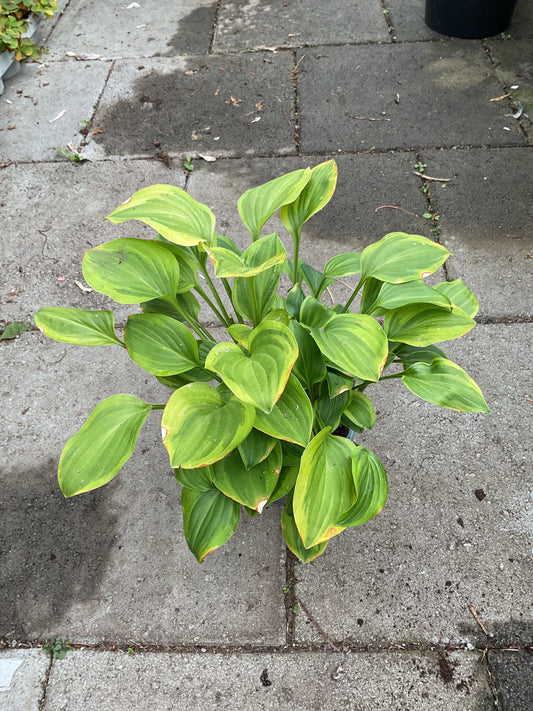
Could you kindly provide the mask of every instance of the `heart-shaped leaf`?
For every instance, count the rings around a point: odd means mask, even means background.
[[[283,391],[290,372],[298,355],[297,344],[290,330],[281,323],[274,321],[263,321],[251,334],[249,340],[249,349],[247,353],[235,343],[220,343],[213,347],[206,360],[206,368],[219,374],[231,390],[243,401],[249,403],[266,413],[270,412]]]
[[[332,363],[345,373],[365,380],[378,381],[387,357],[388,349],[387,338],[383,330],[377,322],[368,315],[347,313],[333,316],[322,328],[309,328],[310,332],[321,351]]]
[[[430,304],[445,307],[451,307],[451,302],[447,295],[429,286],[424,282],[420,280],[415,280],[410,282],[399,284],[384,283],[374,304],[371,311],[365,311],[379,316],[387,310],[392,310],[409,304],[420,303]]]
[[[395,232],[387,235],[377,242],[370,245],[364,249],[361,255],[361,268],[362,278],[374,277],[382,281],[392,283],[401,283],[421,279],[436,271],[446,260],[450,254],[444,247],[422,236]]]
[[[114,333],[114,313],[108,310],[94,311],[90,310],[48,307],[42,307],[35,315],[35,322],[39,329],[47,336],[57,341],[76,345],[97,346],[112,344],[123,345]]]
[[[206,466],[215,462],[224,457],[244,440],[252,428],[255,417],[255,408],[233,396],[226,404],[215,389],[204,383],[192,383],[175,391],[169,400],[163,412],[162,425],[163,440],[170,457],[171,466],[189,469]]]
[[[158,297],[175,295],[179,279],[179,268],[176,259],[162,244],[152,241],[130,238],[120,238],[109,242],[105,243],[87,251],[84,256],[82,266],[84,278],[93,289],[110,297],[119,303],[130,304],[144,302]]]
[[[307,549],[324,542],[341,532],[345,528],[337,523],[341,517],[357,501],[352,472],[352,454],[356,446],[350,440],[330,434],[330,428],[324,428],[307,446],[302,456],[300,469],[294,492],[293,506],[295,522],[304,545]]]
[[[291,551],[295,555],[304,563],[315,559],[323,553],[329,541],[327,541],[307,549],[304,545],[295,522],[293,508],[293,497],[292,492],[288,495],[285,508],[282,514],[281,523],[283,533],[287,546]]]
[[[184,488],[181,495],[183,518],[184,534],[190,549],[200,564],[208,554],[226,542],[233,534],[237,527],[240,516],[240,507],[238,503],[227,497],[216,488],[203,491],[192,490]]]
[[[135,396],[127,394],[117,394],[102,401],[92,412],[78,433],[69,439],[64,448],[60,458],[58,474],[59,485],[64,495],[68,497],[98,488],[111,480],[118,472],[132,454],[141,427],[152,408]]]
[[[333,398],[343,393],[351,390],[353,386],[353,378],[331,369],[328,369],[326,379],[329,395],[332,399]]]
[[[281,450],[279,442],[272,453],[262,462],[248,469],[244,465],[237,451],[231,453],[212,467],[213,477],[213,484],[227,496],[245,506],[261,513],[277,483],[282,461]]]
[[[266,414],[260,410],[256,410],[256,419],[253,427],[273,437],[295,443],[305,447],[310,439],[313,420],[313,411],[312,406],[302,386],[296,377],[291,374],[283,392],[270,413]]]
[[[319,395],[314,404],[317,419],[321,427],[330,427],[333,432],[340,424],[342,414],[350,399],[350,394],[347,390],[332,398],[329,393],[327,382],[322,382],[320,388]]]
[[[141,189],[109,215],[107,219],[114,223],[122,223],[129,220],[136,219],[152,227],[169,241],[179,245],[195,245],[203,241],[210,242],[214,234],[215,224],[215,216],[208,207],[198,202],[183,190],[175,186],[161,184]]]
[[[276,439],[265,434],[254,427],[246,438],[238,447],[239,453],[241,456],[242,462],[247,470],[265,460],[270,455],[276,444]]]
[[[456,364],[444,358],[435,358],[431,364],[423,363],[415,363],[405,370],[401,379],[408,389],[422,399],[439,406],[464,412],[490,412],[479,387],[467,373]]]
[[[143,313],[132,315],[128,319],[124,334],[125,342],[129,355],[135,363],[148,372],[158,376],[166,376],[185,372],[199,365],[198,348],[196,340],[186,326],[169,316],[158,314]]]
[[[353,389],[350,393],[349,401],[345,408],[343,413],[345,418],[349,420],[351,424],[364,429],[371,429],[375,423],[376,415],[371,400],[363,393]]]
[[[384,321],[384,328],[390,341],[397,341],[416,346],[426,346],[434,343],[458,338],[471,330],[475,325],[475,321],[465,314],[461,309],[454,307],[447,309],[421,304],[412,304],[388,312]]]
[[[324,358],[318,347],[313,339],[305,329],[296,321],[292,320],[289,325],[291,331],[295,337],[298,347],[299,355],[292,372],[309,388],[324,379],[326,375],[326,366]]]
[[[309,296],[304,299],[300,309],[300,321],[307,326],[318,329],[324,326],[335,316],[335,312],[317,299],[311,296]]]
[[[302,169],[286,174],[257,187],[248,190],[239,198],[238,208],[241,219],[251,233],[254,241],[259,237],[262,227],[271,216],[281,207],[286,204],[294,201],[311,178],[311,169]]]
[[[314,167],[311,171],[310,178],[296,199],[282,207],[280,215],[283,222],[293,237],[297,238],[304,223],[325,206],[331,198],[335,190],[337,179],[337,167],[334,161],[330,160]]]
[[[464,283],[461,279],[457,279],[451,282],[443,282],[435,286],[434,289],[437,290],[448,297],[452,303],[466,313],[469,317],[473,318],[478,313],[479,307],[478,301],[473,293]]]
[[[177,482],[185,488],[196,491],[206,491],[215,488],[212,479],[212,467],[209,466],[191,469],[182,469],[178,468],[174,469],[174,474]]]
[[[324,268],[324,275],[333,278],[340,278],[355,274],[360,273],[361,269],[361,254],[357,252],[351,252],[335,256],[327,262]]]
[[[348,527],[353,527],[362,525],[381,511],[386,501],[388,490],[388,483],[386,473],[382,464],[375,454],[360,446],[356,446],[355,450],[352,454],[352,470],[357,499],[354,505],[339,520],[337,524]]]
[[[278,235],[274,233],[254,241],[240,256],[225,247],[211,246],[205,248],[215,267],[215,275],[220,278],[233,277],[247,277],[254,276],[268,269],[277,264],[283,265],[286,259],[285,249]]]

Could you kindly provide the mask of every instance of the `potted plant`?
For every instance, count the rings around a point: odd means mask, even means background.
[[[362,525],[381,510],[387,497],[387,475],[377,456],[355,442],[358,433],[373,426],[376,415],[368,394],[370,386],[385,387],[388,380],[399,379],[416,395],[434,404],[466,412],[489,412],[477,384],[434,343],[459,337],[474,328],[478,302],[460,279],[430,287],[422,280],[439,269],[450,253],[442,246],[422,236],[392,233],[362,250],[331,257],[320,272],[298,258],[302,227],[332,197],[338,173],[333,160],[309,169],[297,170],[244,193],[238,203],[239,214],[251,234],[251,245],[242,252],[228,237],[217,234],[213,212],[178,187],[158,185],[141,189],[107,217],[113,224],[137,219],[156,229],[157,239],[119,238],[86,251],[83,261],[83,275],[92,288],[123,304],[140,304],[142,311],[129,317],[122,338],[115,332],[113,312],[46,307],[35,314],[36,325],[48,336],[63,343],[125,348],[133,361],[171,390],[168,402],[149,404],[130,394],[117,394],[98,404],[78,433],[66,443],[59,462],[59,485],[67,498],[100,487],[112,479],[131,455],[142,424],[152,411],[162,411],[162,434],[181,492],[185,538],[199,561],[233,535],[242,509],[255,516],[277,499],[287,498],[281,522],[287,546],[304,562],[321,555],[331,538],[347,528]],[[358,274],[357,285],[345,304],[326,305],[320,298],[333,280]],[[292,263],[277,233],[261,236],[264,225],[278,209],[294,243]],[[199,319],[200,299],[207,303],[228,334],[224,342],[217,342]],[[277,292],[283,271],[293,284],[284,296]],[[338,430],[343,426],[353,432],[349,439]],[[213,261],[215,280],[206,260]]]
[[[37,27],[38,23],[42,17],[50,17],[59,10],[57,0],[0,0],[0,94],[3,90],[2,76],[6,78],[16,73],[19,67],[18,62],[24,59],[31,59],[36,60],[41,57],[42,51],[40,47],[33,42],[32,37]],[[17,64],[12,65],[16,60]]]
[[[478,39],[499,34],[506,30],[511,20],[517,0],[426,0],[425,7],[425,21],[429,28],[442,34],[458,38],[473,39]]]

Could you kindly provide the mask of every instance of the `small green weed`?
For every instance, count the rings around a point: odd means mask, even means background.
[[[45,642],[42,649],[47,654],[51,654],[53,658],[60,660],[65,658],[67,652],[71,647],[71,641],[69,640],[65,641],[58,637],[53,637]]]
[[[193,165],[191,156],[186,156],[183,166],[186,171],[191,172],[194,170],[194,165]]]
[[[74,151],[68,151],[60,147],[54,147],[56,151],[57,151],[71,162],[76,163],[85,161],[87,159],[83,157]]]
[[[427,168],[427,164],[420,162],[418,162],[414,164],[414,168],[418,171],[422,173],[423,173],[426,168]]]

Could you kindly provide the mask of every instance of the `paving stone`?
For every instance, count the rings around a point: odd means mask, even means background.
[[[185,178],[181,164],[174,164],[169,168],[159,161],[142,161],[116,162],[107,161],[98,163],[61,163],[34,165],[12,165],[0,172],[0,218],[6,232],[4,239],[0,241],[0,265],[2,276],[0,287],[1,321],[29,320],[40,306],[56,306],[97,309],[110,308],[115,312],[118,324],[124,325],[125,319],[136,308],[120,305],[101,294],[84,292],[75,282],[85,285],[81,267],[84,251],[101,243],[115,238],[133,236],[154,239],[155,232],[137,221],[115,226],[103,218],[138,189],[157,183],[169,183],[184,188]]]
[[[531,382],[530,344],[532,324],[480,326],[459,341],[442,344],[445,352],[478,382],[492,411],[486,415],[460,413],[438,408],[418,399],[397,380],[367,392],[379,413],[374,429],[356,440],[378,454],[389,476],[389,498],[382,512],[368,523],[334,538],[321,558],[295,569],[298,596],[332,641],[349,638],[362,645],[420,642],[424,644],[486,644],[486,638],[467,606],[472,604],[494,642],[530,644],[533,609],[530,563],[533,540],[533,479],[530,465],[532,412],[526,383]],[[324,641],[302,610],[296,617],[296,636],[299,641]]]
[[[65,500],[58,488],[55,470],[62,447],[100,400],[117,392],[130,392],[150,402],[165,402],[171,392],[130,362],[123,349],[69,347],[46,339],[33,332],[0,347],[2,385],[2,450],[0,454],[1,519],[0,638],[45,639],[54,636],[88,642],[195,643],[283,644],[285,640],[284,573],[284,551],[279,521],[282,508],[275,506],[251,520],[245,513],[233,538],[200,566],[188,549],[182,531],[179,488],[172,475],[160,435],[160,413],[152,413],[145,424],[133,456],[114,480],[97,491]]]
[[[454,42],[398,44],[384,46],[326,47],[319,49],[306,49],[298,76],[300,138],[302,151],[309,153],[336,150],[359,151],[363,140],[365,146],[375,146],[379,149],[410,148],[427,146],[504,145],[523,145],[525,141],[519,127],[506,118],[507,106],[489,100],[502,94],[502,87],[496,78],[489,59],[480,45],[458,40]]]
[[[488,657],[498,694],[499,703],[504,711],[530,711],[533,691],[533,657],[531,653],[507,650],[508,651],[492,651],[488,653]]]
[[[136,7],[129,7],[129,3],[117,3],[103,4],[95,0],[79,0],[70,4],[48,38],[51,59],[62,58],[70,52],[80,56],[97,54],[109,58],[138,57],[148,57],[156,55],[173,55],[187,53],[207,53],[217,5],[213,0],[185,0],[163,4],[158,0],[145,0]]]
[[[4,711],[39,711],[46,675],[49,664],[49,657],[43,653],[41,649],[5,649],[0,651],[0,708]]]
[[[60,147],[68,151],[67,144],[72,142],[77,148],[81,138],[79,132],[84,124],[80,123],[91,118],[95,105],[102,90],[111,65],[106,62],[66,62],[48,64],[42,67],[37,64],[23,64],[18,74],[6,84],[2,99],[3,112],[0,116],[0,163],[20,161],[58,160],[62,158],[55,147]]]
[[[509,34],[512,39],[528,38],[533,38],[533,0],[518,0],[510,25],[501,41],[510,41],[506,38]]]
[[[462,278],[479,298],[481,317],[530,317],[533,313],[533,235],[531,229],[533,217],[533,205],[531,198],[533,187],[533,152],[529,149],[474,149],[468,150],[425,152],[424,159],[428,164],[427,175],[452,179],[447,184],[431,183],[432,205],[441,218],[441,241],[454,255],[447,263],[449,278]]]
[[[399,41],[428,40],[442,40],[451,39],[433,31],[424,22],[425,8],[424,0],[386,0],[386,7],[390,10],[389,19],[394,29],[393,36]]]
[[[117,711],[124,708],[149,709],[157,708],[188,709],[276,709],[289,708],[293,711],[316,709],[351,709],[359,711],[373,707],[434,711],[444,708],[457,711],[489,709],[492,701],[478,654],[454,652],[446,658],[433,654],[391,653],[357,653],[348,655],[315,653],[267,654],[254,655],[197,653],[128,655],[121,653],[83,651],[68,654],[64,661],[54,666],[47,691],[47,703],[64,711],[82,711],[97,708],[103,711]]]
[[[525,39],[511,42],[497,41],[488,42],[496,73],[512,98],[513,104],[508,114],[515,114],[523,108],[523,112],[519,119],[521,124],[529,139],[529,143],[533,145],[533,62],[531,58],[531,40]],[[510,89],[511,86],[517,86],[517,89]],[[512,120],[510,115],[507,120]],[[532,21],[529,27],[533,27]]]
[[[171,59],[149,59],[117,62],[107,85],[93,123],[104,132],[93,137],[85,155],[91,158],[152,155],[155,141],[159,142],[161,150],[171,155],[205,153],[217,155],[275,155],[294,151],[292,54],[286,52],[266,57],[262,53],[220,57],[214,56],[193,56]]]
[[[270,0],[236,0],[230,2],[222,1],[218,17],[213,48],[215,52],[228,52],[254,48],[293,47],[297,46],[354,43],[374,41],[390,42],[386,23],[379,0],[331,0],[327,4],[317,0],[292,0],[286,3],[281,3]]]

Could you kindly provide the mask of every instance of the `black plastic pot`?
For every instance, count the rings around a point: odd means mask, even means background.
[[[425,21],[429,28],[442,34],[457,38],[478,39],[499,34],[505,31],[510,23],[517,0],[426,0],[425,9]]]

